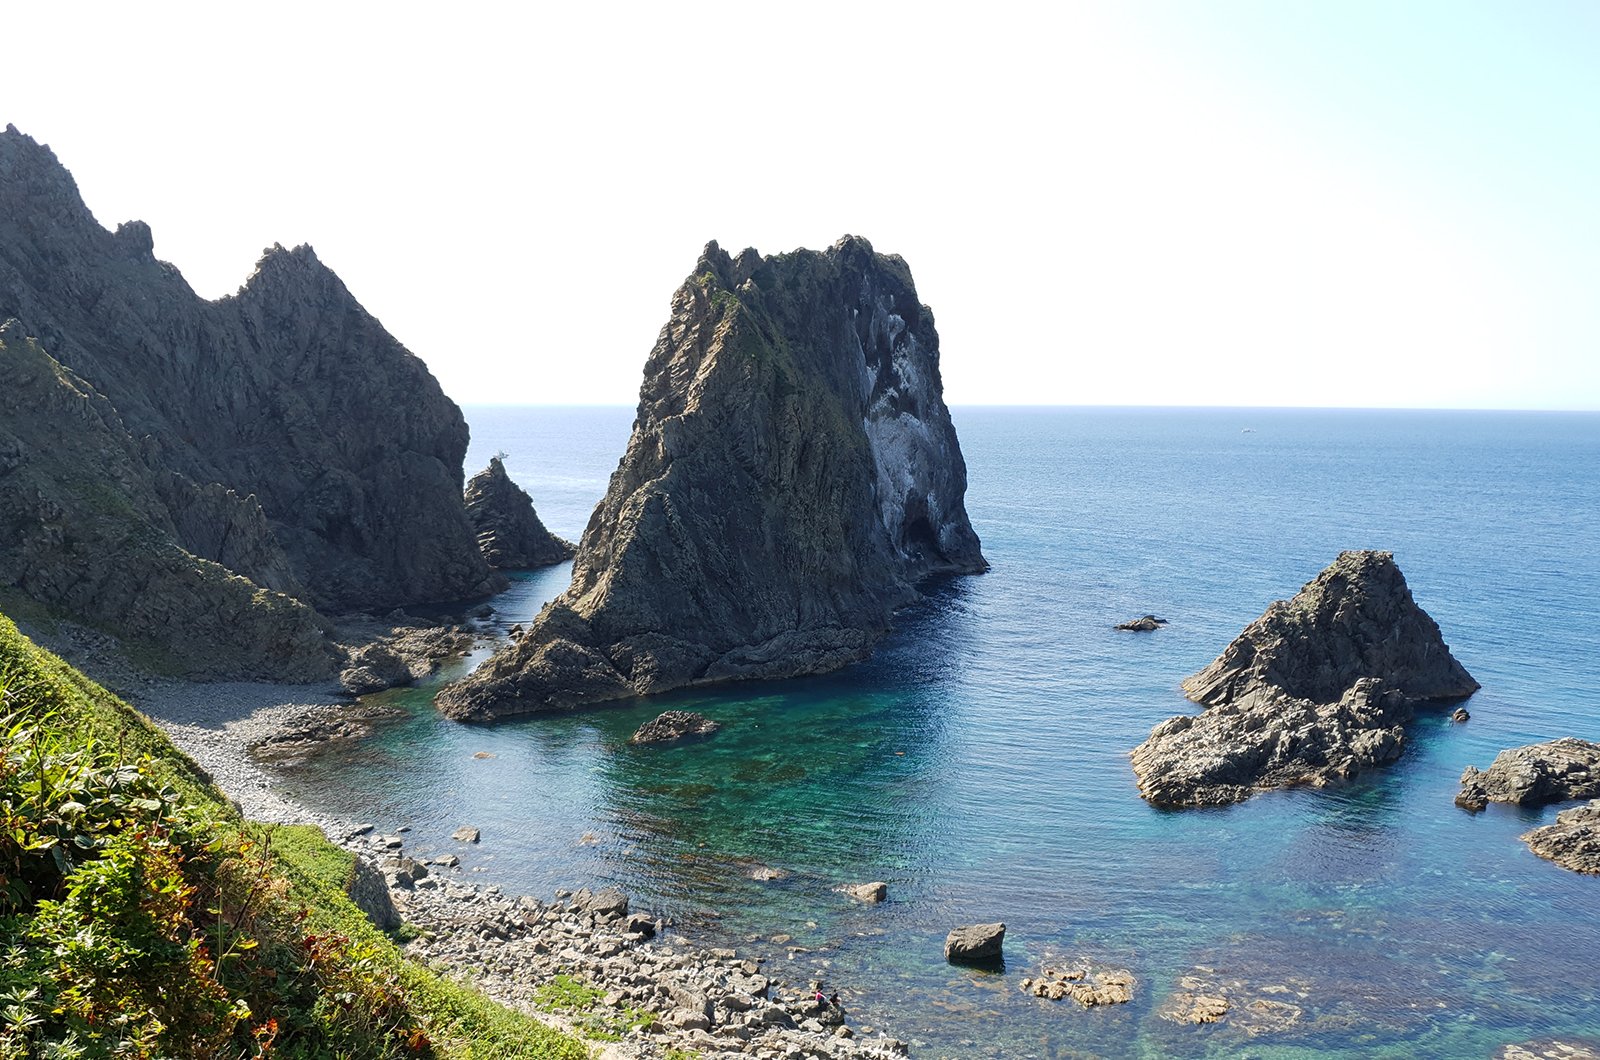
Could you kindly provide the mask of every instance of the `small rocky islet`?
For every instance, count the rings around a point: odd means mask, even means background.
[[[1173,807],[1227,805],[1264,790],[1340,780],[1398,757],[1405,739],[1404,726],[1419,704],[1460,701],[1480,687],[1450,652],[1435,621],[1416,604],[1391,552],[1346,550],[1288,601],[1276,601],[1207,667],[1183,681],[1184,694],[1207,709],[1197,716],[1177,716],[1156,726],[1131,756],[1141,795],[1154,804]]]

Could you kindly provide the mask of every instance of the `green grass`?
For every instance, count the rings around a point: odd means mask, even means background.
[[[542,1011],[562,1014],[568,1017],[585,1037],[600,1041],[618,1041],[635,1029],[653,1025],[658,1019],[654,1013],[627,1006],[612,1011],[603,1007],[604,992],[563,972],[535,990],[533,1000],[535,1007]]]
[[[270,826],[243,820],[206,775],[141,714],[20,634],[11,620],[0,615],[0,682],[8,715],[0,805],[8,824],[0,849],[0,1059],[38,1055],[211,1057],[226,1039],[230,1056],[264,1055],[259,1044],[277,1034],[274,1056],[345,1058],[421,1056],[475,1060],[588,1060],[586,1045],[411,962],[348,899],[355,859],[310,826]],[[143,1021],[122,1031],[113,1025],[119,1012]]]

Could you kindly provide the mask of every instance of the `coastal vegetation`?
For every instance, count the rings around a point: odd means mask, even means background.
[[[352,902],[355,860],[310,826],[274,827],[243,819],[204,774],[136,711],[55,657],[35,646],[0,615],[0,740],[0,1058],[267,1056],[585,1058],[583,1044],[409,962]]]

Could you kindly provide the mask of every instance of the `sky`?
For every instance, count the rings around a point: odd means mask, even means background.
[[[1393,0],[1137,0],[1048,4],[731,3],[670,4],[98,3],[10,6],[0,118],[54,148],[102,224],[147,220],[157,249],[206,298],[236,291],[266,246],[307,243],[462,404],[631,404],[670,300],[708,240],[768,253],[828,245],[850,232],[905,258],[938,324],[949,403],[1600,409],[1600,3]]]

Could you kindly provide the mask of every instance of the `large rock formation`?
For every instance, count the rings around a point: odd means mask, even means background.
[[[125,611],[119,601],[171,582],[145,563],[162,549],[120,553],[130,564],[116,574],[129,588],[108,588],[100,571],[81,563],[94,548],[72,535],[93,510],[129,503],[168,552],[211,563],[240,580],[242,596],[286,614],[280,593],[324,609],[379,608],[484,595],[494,584],[461,501],[466,424],[422,363],[383,330],[307,247],[270,249],[237,295],[212,302],[197,297],[172,265],[155,260],[149,227],[130,221],[111,233],[97,223],[52,152],[9,126],[0,137],[0,320],[16,318],[7,345],[15,358],[24,338],[36,339],[27,357],[48,356],[63,384],[61,402],[84,396],[85,415],[99,421],[94,446],[116,452],[106,473],[73,464],[85,479],[54,495],[61,541],[33,535],[27,557],[60,575],[54,583],[12,571],[0,580],[54,610],[118,633],[153,636],[179,653],[203,654],[209,643],[196,621],[163,626]],[[30,415],[0,423],[0,452],[44,453],[53,425]],[[162,610],[215,611],[204,623],[220,630],[236,620],[238,609],[201,596]],[[41,502],[13,475],[0,480],[2,503],[14,513]],[[222,671],[274,677],[265,653],[252,662]],[[298,665],[282,654],[281,676],[298,676]],[[238,637],[250,638],[251,621],[241,620]],[[35,365],[35,387],[50,385]]]
[[[1462,789],[1454,799],[1457,805],[1475,812],[1483,810],[1492,801],[1533,808],[1557,802],[1600,797],[1600,744],[1571,737],[1500,751],[1486,772],[1468,765],[1460,780]]]
[[[476,532],[480,550],[488,563],[498,569],[528,569],[546,566],[571,558],[575,550],[573,544],[551,533],[539,519],[529,495],[509,477],[499,456],[493,456],[487,468],[468,481],[465,493],[466,510]]]
[[[647,362],[637,417],[628,448],[580,542],[571,584],[523,637],[438,698],[448,715],[471,720],[571,707],[702,683],[823,672],[862,658],[887,629],[894,609],[916,598],[915,583],[931,574],[977,572],[986,566],[964,509],[965,467],[942,395],[936,331],[903,259],[876,254],[865,240],[849,236],[824,252],[802,251],[763,258],[750,249],[733,258],[712,242],[673,299],[672,314]]]
[[[1197,717],[1179,716],[1157,725],[1131,756],[1142,794],[1153,803],[1171,806],[1220,805],[1242,800],[1258,790],[1341,779],[1398,757],[1404,740],[1403,726],[1419,703],[1460,699],[1480,687],[1450,654],[1436,623],[1418,607],[1389,552],[1347,551],[1288,602],[1276,601],[1213,662],[1183,683],[1185,693],[1208,708]]]
[[[224,550],[258,558],[266,569],[283,561],[258,507],[219,488],[207,493],[148,468],[110,402],[26,337],[14,320],[0,326],[0,585],[66,616],[102,616],[148,664],[204,677],[234,676],[309,680],[328,675],[333,664],[315,612],[292,597],[263,587],[183,548],[166,497],[188,491],[196,506],[209,502],[230,517]]]

